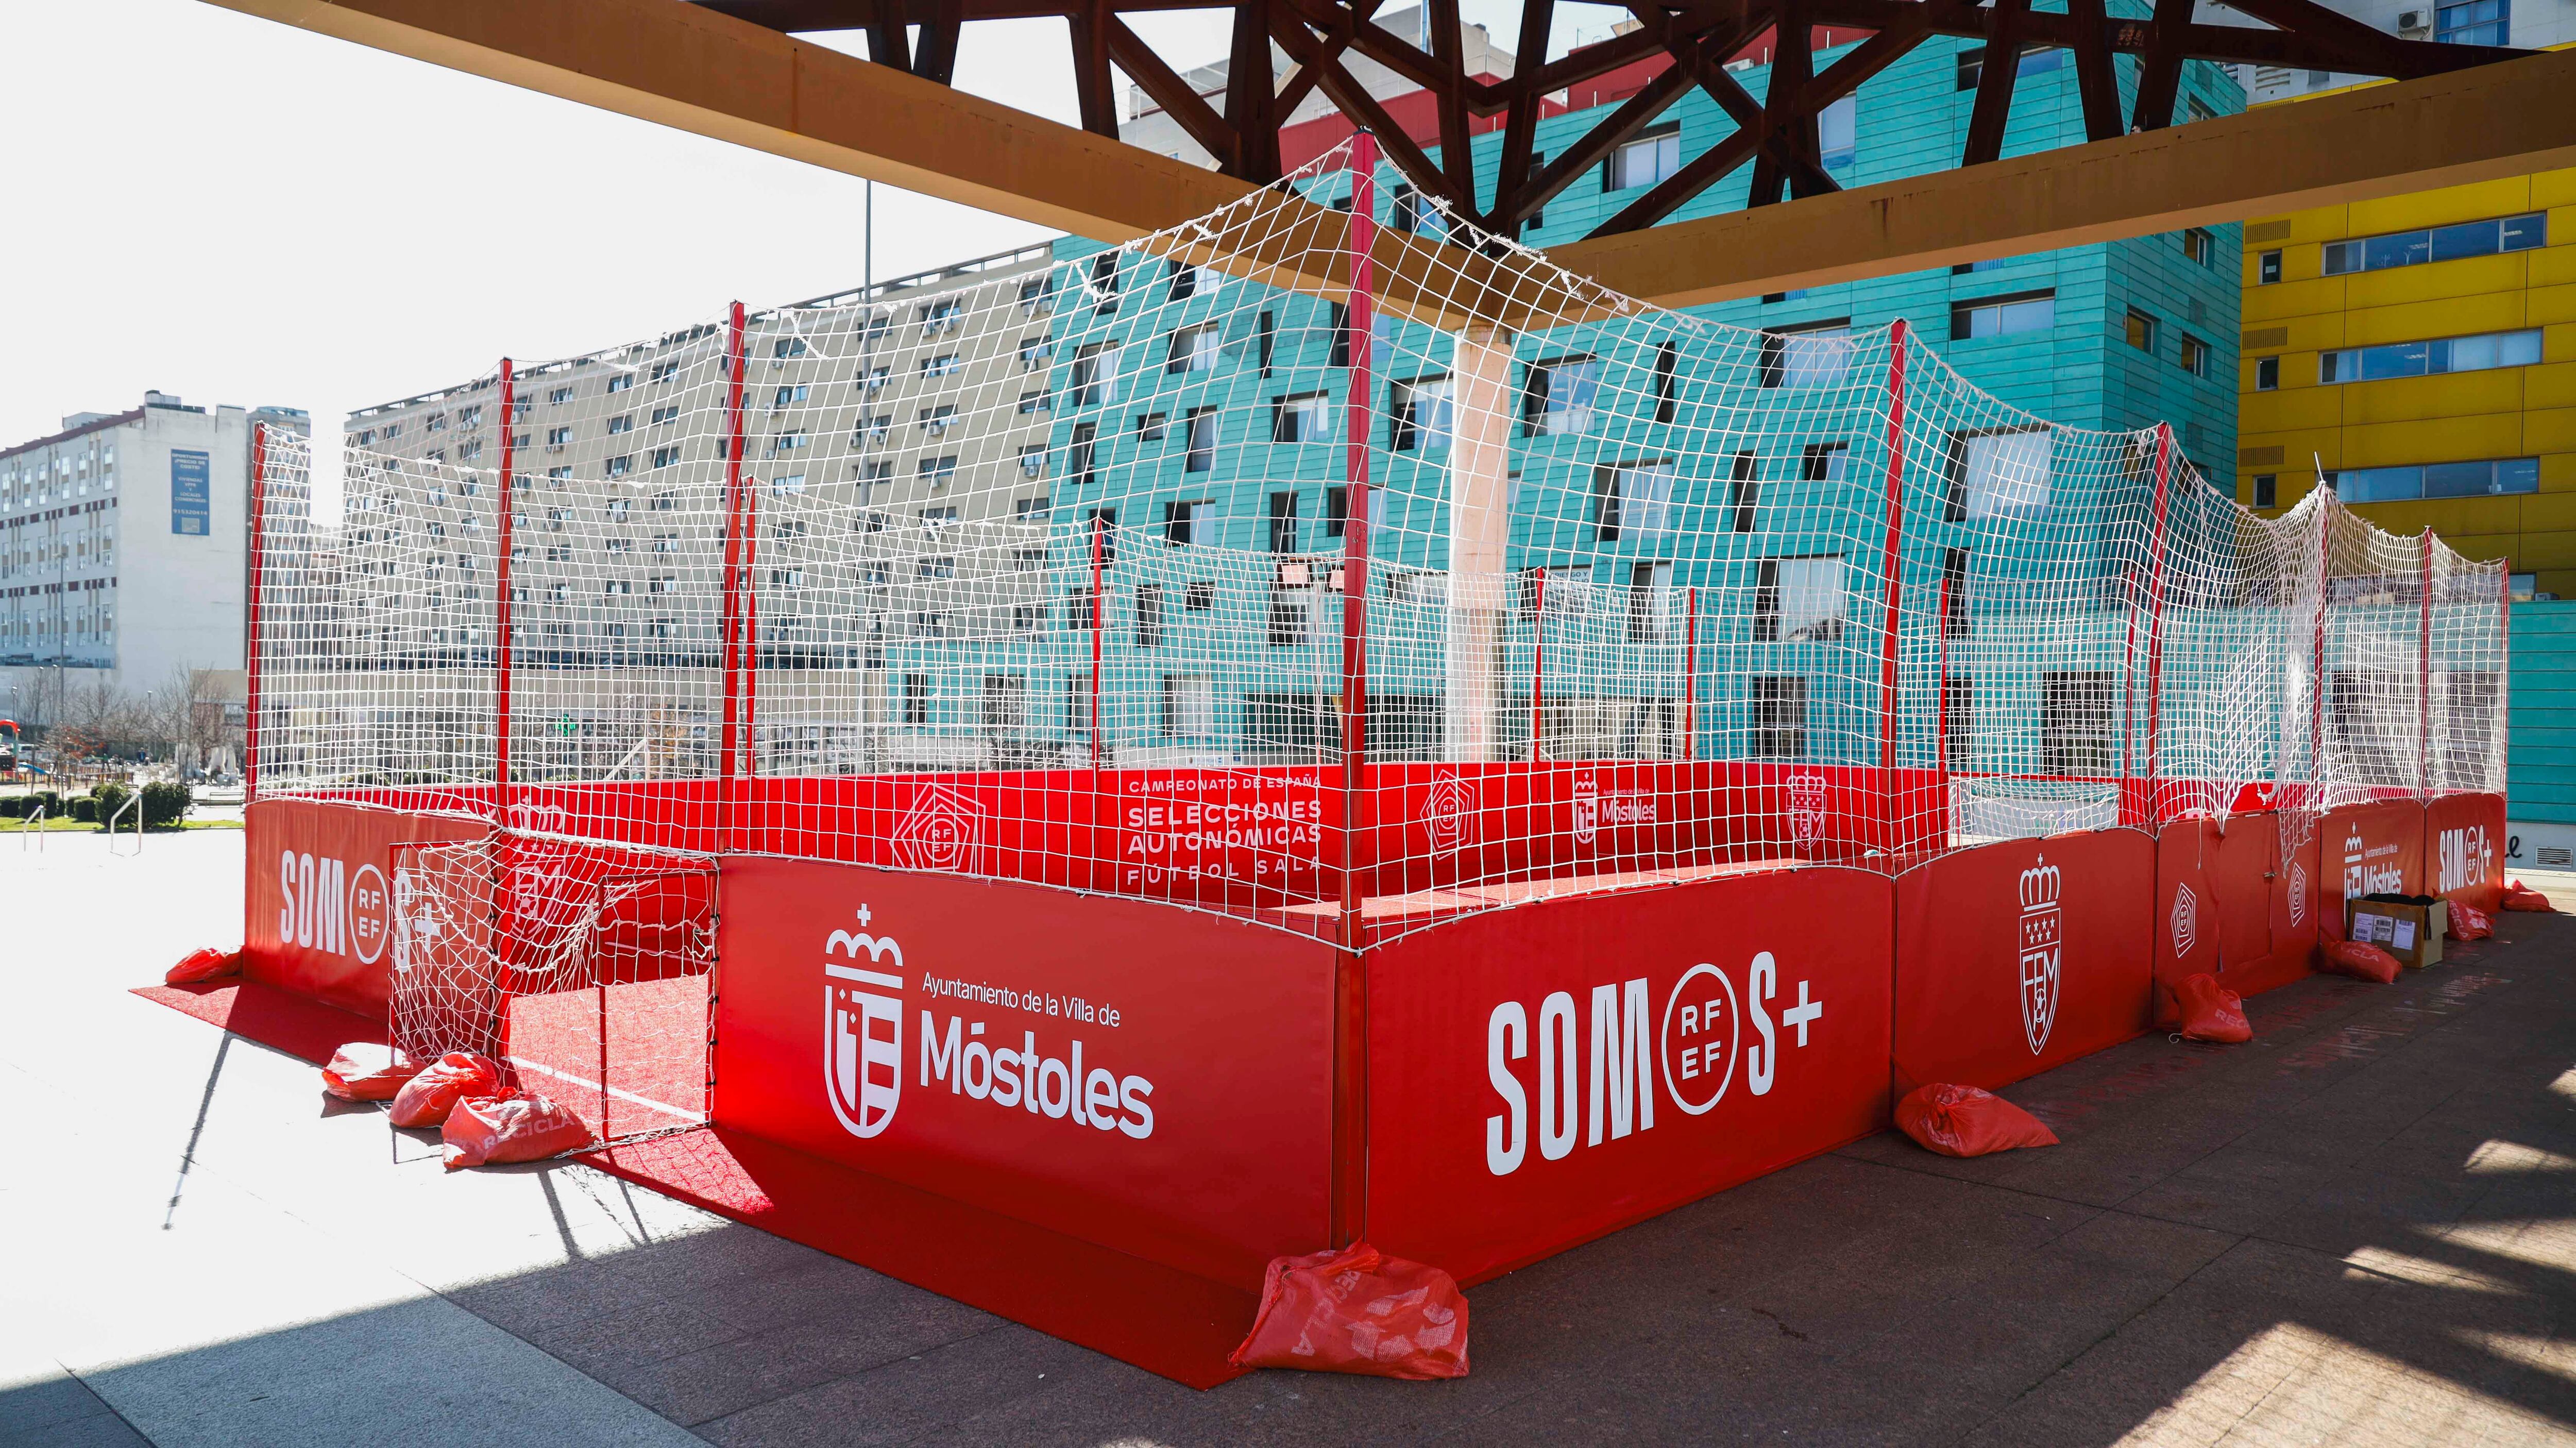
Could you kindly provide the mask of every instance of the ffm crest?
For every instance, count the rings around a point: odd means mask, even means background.
[[[1789,798],[1792,841],[1799,847],[1815,846],[1823,839],[1827,808],[1829,781],[1821,774],[1803,773],[1789,776],[1786,781]]]
[[[2047,864],[2043,856],[2019,876],[2018,954],[2021,1004],[2027,1041],[2034,1055],[2040,1054],[2050,1036],[2059,1003],[2063,962],[2062,877],[2058,867]]]
[[[1597,835],[1599,815],[1596,776],[1585,774],[1576,777],[1573,783],[1572,816],[1572,830],[1574,841],[1587,846],[1593,843]]]
[[[848,1132],[862,1138],[877,1136],[888,1127],[897,1109],[901,1084],[903,956],[897,941],[838,929],[830,935],[825,950],[824,1085],[835,1117]],[[862,931],[870,924],[871,913],[863,904],[855,914]],[[891,962],[892,971],[871,968]]]

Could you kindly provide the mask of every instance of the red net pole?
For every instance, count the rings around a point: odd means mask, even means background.
[[[513,511],[512,483],[515,382],[512,360],[504,357],[499,364],[499,458],[497,484],[496,630],[495,729],[495,818],[507,823],[511,778],[513,632],[512,589]]]
[[[1885,487],[1888,514],[1883,559],[1885,582],[1885,613],[1882,654],[1881,745],[1881,796],[1888,810],[1885,848],[1897,848],[1894,792],[1895,734],[1898,706],[1898,654],[1901,593],[1901,544],[1903,521],[1904,426],[1907,349],[1911,330],[1902,316],[1891,327],[1888,380],[1889,410]]]
[[[1696,617],[1697,587],[1687,589],[1684,658],[1684,703],[1682,725],[1682,757],[1686,762],[1695,759]]]
[[[1347,436],[1344,589],[1342,828],[1339,833],[1339,901],[1335,1004],[1333,1167],[1330,1232],[1337,1246],[1358,1240],[1365,1232],[1368,1013],[1365,976],[1358,950],[1360,941],[1359,834],[1365,766],[1367,548],[1373,271],[1375,138],[1363,128],[1351,141],[1352,192],[1347,235],[1349,360],[1346,412]]]
[[[1349,362],[1346,407],[1347,432],[1343,642],[1343,786],[1340,879],[1342,944],[1358,944],[1360,847],[1366,754],[1366,629],[1371,361],[1373,322],[1374,167],[1377,157],[1374,136],[1364,128],[1353,139],[1351,208],[1347,227]]]
[[[1104,765],[1104,742],[1101,723],[1101,701],[1105,607],[1104,576],[1106,519],[1095,510],[1091,541],[1091,656],[1089,718],[1091,768],[1096,774]]]
[[[729,829],[739,769],[742,723],[740,692],[744,555],[741,521],[742,463],[745,439],[745,308],[738,300],[731,305],[726,334],[725,471],[724,487],[725,521],[722,591],[720,607],[721,738],[720,787]]]
[[[249,497],[250,527],[246,626],[247,688],[244,763],[244,806],[256,798],[260,716],[262,704],[261,609],[264,579],[264,505],[267,426],[263,421],[253,428]]]
[[[2428,523],[2422,534],[2420,574],[2421,586],[2419,631],[2419,796],[2431,798],[2429,757],[2430,721],[2429,673],[2432,618],[2434,532]]]
[[[1935,768],[1939,771],[1942,793],[1942,807],[1946,817],[1950,791],[1950,770],[1947,747],[1948,706],[1950,683],[1947,642],[1950,630],[1950,610],[1952,606],[1951,581],[1945,572],[1940,585],[1936,616],[1939,668],[1937,700]]]
[[[2159,747],[2162,648],[2161,619],[2165,574],[2165,550],[2172,439],[2171,425],[2159,423],[2157,430],[2149,581],[2148,694],[2147,766],[2145,815],[2147,824],[2153,825],[2160,816],[2157,793],[2160,768]]]
[[[1533,639],[1534,643],[1531,710],[1531,761],[1535,766],[1543,757],[1543,714],[1545,650],[1544,645],[1544,612],[1549,580],[1547,571],[1543,568],[1534,571],[1533,578],[1536,595],[1533,605]]]

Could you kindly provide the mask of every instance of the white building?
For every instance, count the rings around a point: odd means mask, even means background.
[[[73,414],[56,434],[0,450],[0,714],[34,725],[58,717],[66,699],[104,684],[136,696],[166,687],[183,671],[213,670],[237,679],[244,668],[248,477],[253,429],[259,422],[300,433],[310,430],[305,412],[287,408],[198,407],[149,391],[129,412]]]
[[[2377,29],[2410,40],[2540,49],[2576,42],[2576,5],[2560,0],[2527,0],[2519,9],[2508,0],[2323,0],[2326,8]],[[2245,89],[2249,105],[2275,101],[2356,84],[2374,78],[2319,69],[2242,65],[2231,68]],[[2195,17],[2209,23],[2249,23],[2224,9]]]

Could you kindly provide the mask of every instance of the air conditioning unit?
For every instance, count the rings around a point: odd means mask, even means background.
[[[2431,18],[2429,10],[2418,9],[2399,12],[2395,28],[2402,33],[2421,32],[2431,28]]]

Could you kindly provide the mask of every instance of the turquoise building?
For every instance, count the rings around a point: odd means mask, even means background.
[[[1535,728],[1551,757],[1752,757],[1859,763],[1879,758],[1884,561],[1851,545],[1887,533],[1889,323],[1905,318],[1913,334],[1903,579],[1913,620],[1951,594],[2095,610],[2105,622],[2075,652],[1973,677],[1950,661],[1972,650],[1970,627],[1910,625],[1903,641],[1904,718],[1927,721],[1897,742],[1902,759],[2077,774],[2115,773],[2126,719],[2113,582],[2142,561],[2089,554],[2102,520],[2146,506],[2148,458],[2069,435],[2173,425],[2179,454],[2225,477],[2234,450],[2239,238],[2218,226],[1698,308],[1510,336],[1497,381],[1508,401],[1509,531],[1482,571],[1508,575],[1493,663],[1494,757],[1525,757]],[[1105,744],[1122,758],[1217,763],[1309,758],[1331,734],[1340,673],[1339,601],[1330,570],[1342,548],[1348,336],[1333,304],[1070,239],[1059,243],[1049,391],[1054,572],[1079,574],[1093,518],[1113,522],[1100,666]],[[1371,353],[1371,738],[1378,757],[1438,757],[1448,706],[1453,520],[1446,515],[1462,370],[1458,337],[1381,318]],[[1825,118],[1824,163],[1848,187],[1954,166],[1965,136],[1983,49],[1964,41],[1917,49]],[[1697,91],[1548,204],[1521,239],[1538,246],[1577,238],[1733,128]],[[2083,141],[2074,71],[2059,50],[2024,55],[2005,155]],[[1071,588],[1053,617],[1068,744],[1090,732],[1089,592]],[[2215,66],[2185,66],[2178,115],[2237,111],[2242,94]],[[1382,166],[1376,210],[1381,225],[1436,232],[1441,222]],[[1568,143],[1600,115],[1577,111],[1539,124],[1537,151]],[[1742,171],[1675,217],[1732,209],[1745,191]],[[1489,188],[1502,137],[1477,138],[1476,167]],[[1347,178],[1327,175],[1309,194],[1347,207]],[[1759,66],[1737,76],[1758,97],[1768,78]],[[2120,59],[2124,107],[2136,69]]]

